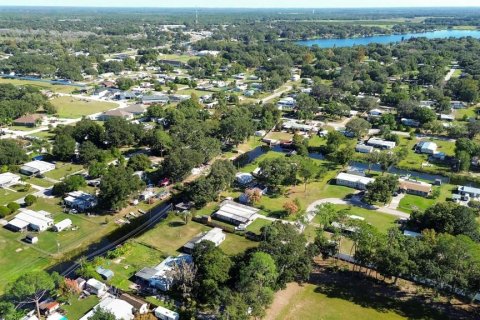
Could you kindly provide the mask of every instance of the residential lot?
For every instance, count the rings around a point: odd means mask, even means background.
[[[118,107],[116,103],[76,98],[68,96],[60,96],[62,97],[57,97],[51,100],[51,103],[56,107],[58,112],[58,116],[62,118],[79,118],[83,116],[99,113],[105,111]]]

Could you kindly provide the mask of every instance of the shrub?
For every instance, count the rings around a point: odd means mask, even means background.
[[[12,213],[18,211],[16,210],[20,209],[20,205],[18,203],[14,202],[10,202],[7,206],[10,210]]]
[[[24,200],[24,201],[27,206],[31,206],[33,204],[37,201],[37,198],[33,195],[27,195]]]
[[[0,206],[0,217],[2,218],[10,214],[11,212],[11,211],[8,207],[4,206]]]

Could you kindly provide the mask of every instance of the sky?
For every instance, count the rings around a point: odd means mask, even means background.
[[[130,0],[13,0],[0,0],[0,6],[62,6],[123,7],[234,7],[253,8],[257,7],[270,8],[322,8],[375,7],[451,7],[480,6],[480,0],[337,0],[333,1],[317,0],[172,0],[138,0],[134,1]]]

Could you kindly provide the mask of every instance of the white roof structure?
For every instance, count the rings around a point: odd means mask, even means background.
[[[225,200],[221,205],[219,210],[213,214],[215,217],[225,221],[240,224],[245,224],[247,225],[252,222],[255,218],[255,216],[259,210],[255,208],[236,203],[235,201]]]
[[[253,175],[249,173],[237,173],[236,176],[236,181],[241,184],[247,184],[253,181]]]
[[[406,236],[416,238],[422,235],[421,234],[421,233],[416,232],[408,230],[404,230],[403,234]]]
[[[201,239],[200,241],[204,241],[205,240],[210,241],[216,244],[223,241],[225,237],[225,234],[224,234],[222,229],[215,227],[207,232]]]
[[[93,316],[99,308],[105,311],[107,311],[113,314],[117,320],[130,320],[134,319],[133,310],[133,306],[126,301],[114,298],[114,297],[109,296],[104,299],[96,306],[79,320],[86,320]]]
[[[32,228],[37,230],[42,231],[46,230],[49,226],[53,224],[53,219],[49,218],[50,213],[43,211],[34,211],[27,209],[20,209],[20,212],[16,215],[14,219],[9,222],[9,225],[13,226],[17,228],[22,229],[29,225]]]
[[[179,314],[176,312],[170,310],[161,306],[158,306],[154,311],[155,316],[158,318],[163,319],[174,320],[178,320],[179,318]]]
[[[66,228],[70,227],[72,224],[72,220],[67,218],[59,222],[54,225],[54,228],[58,231],[64,230]]]
[[[0,187],[2,187],[9,186],[16,183],[20,181],[21,177],[17,175],[12,173],[7,172],[5,173],[0,174]]]
[[[356,183],[360,183],[366,185],[374,181],[374,179],[372,178],[356,175],[342,172],[337,175],[336,179],[353,182]]]
[[[378,138],[372,137],[374,138],[370,138],[367,142],[367,144],[378,147],[388,148],[389,149],[393,149],[396,145],[397,144],[393,141],[389,141]]]
[[[44,173],[55,169],[55,164],[39,160],[35,160],[24,164],[21,168],[20,170],[37,174],[38,173]]]
[[[108,288],[107,287],[104,283],[93,278],[89,278],[91,279],[87,280],[86,284],[91,287],[97,290],[98,291],[104,291]]]

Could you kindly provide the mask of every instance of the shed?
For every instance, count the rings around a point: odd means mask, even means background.
[[[225,239],[226,237],[225,233],[223,233],[222,229],[216,227],[206,232],[201,234],[195,237],[188,242],[183,246],[183,250],[187,253],[191,253],[196,245],[201,242],[204,241],[209,241],[214,242],[215,246],[219,246]]]
[[[114,272],[112,270],[106,269],[100,266],[99,265],[96,269],[96,271],[104,280],[108,280],[112,278],[114,276]]]
[[[59,222],[53,226],[54,231],[59,232],[60,232],[68,228],[72,225],[72,220],[67,218]]]
[[[90,278],[86,283],[86,289],[90,292],[97,295],[97,296],[101,296],[105,294],[106,293],[108,289],[106,285],[103,283],[93,278]]]

